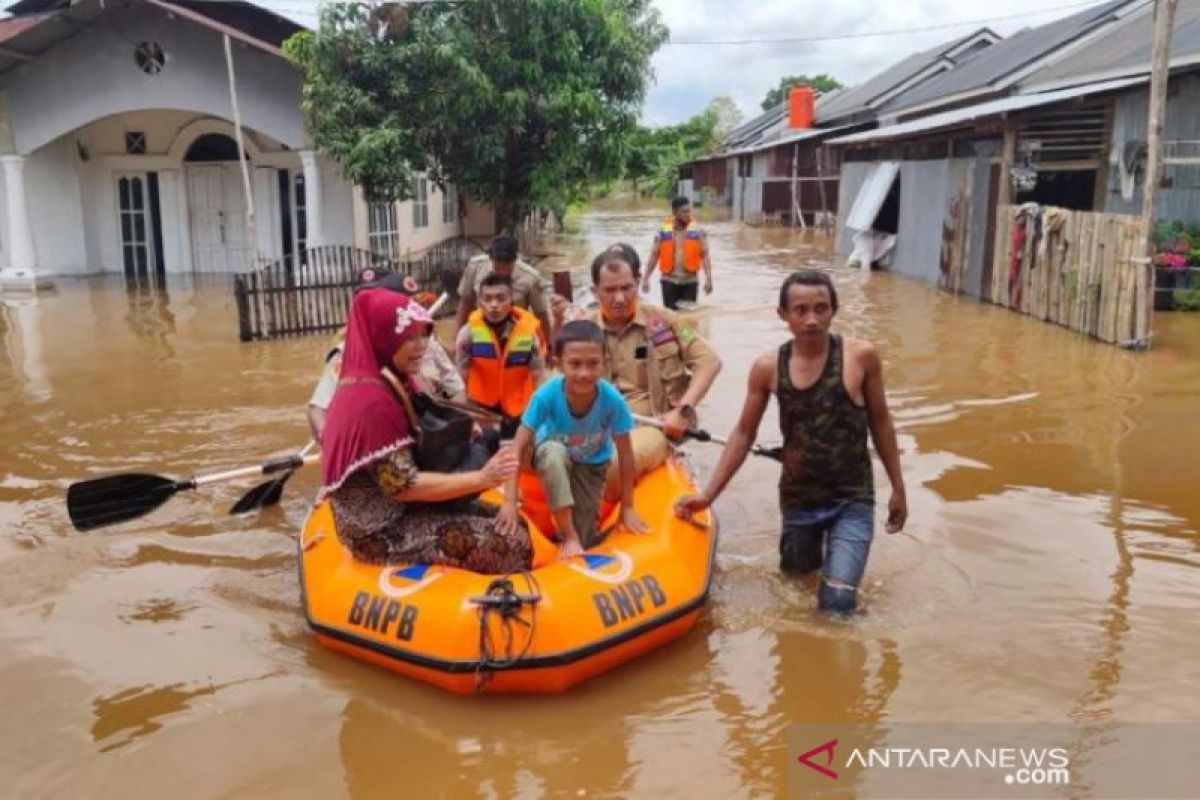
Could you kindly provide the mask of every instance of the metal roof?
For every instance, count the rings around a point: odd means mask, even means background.
[[[972,33],[943,43],[922,52],[915,53],[881,71],[859,84],[842,92],[822,109],[821,122],[829,122],[859,113],[872,111],[878,104],[879,99],[933,67],[942,64],[945,71],[979,53],[971,50],[966,56],[951,56],[954,50],[976,38],[982,41],[992,40],[993,44],[1002,38],[987,28],[982,28]]]
[[[1153,39],[1153,7],[1148,5],[1132,14],[1108,32],[1062,59],[1035,72],[1021,82],[1025,87],[1052,88],[1149,72]],[[1180,0],[1176,13],[1170,52],[1172,65],[1200,61],[1200,0]]]
[[[1024,30],[988,48],[956,68],[932,79],[884,105],[887,113],[902,113],[925,106],[943,104],[961,96],[1002,90],[1005,85],[1005,79],[1103,26],[1119,19],[1119,13],[1150,0],[1112,0],[1062,19],[1034,28]]]
[[[1099,83],[1087,86],[1035,94],[1011,96],[920,118],[886,127],[845,136],[830,140],[830,144],[843,145],[899,138],[916,134],[963,125],[976,119],[1020,110],[1128,87],[1145,82],[1145,77],[1136,77]]]

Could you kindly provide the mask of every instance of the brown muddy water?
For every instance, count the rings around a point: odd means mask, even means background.
[[[124,470],[178,475],[253,463],[306,442],[303,408],[321,361],[324,338],[240,345],[231,288],[225,281],[172,281],[165,293],[127,291],[121,278],[68,281],[30,305],[6,300],[0,313],[0,790],[4,797],[333,797],[785,797],[788,725],[796,722],[1047,721],[1093,728],[1117,720],[1200,721],[1200,316],[1158,315],[1154,349],[1134,354],[901,278],[836,270],[843,305],[835,326],[881,346],[911,502],[907,532],[877,537],[866,579],[864,614],[849,624],[817,617],[812,585],[777,573],[776,465],[750,460],[718,505],[724,524],[711,602],[697,629],[673,645],[558,697],[454,697],[324,650],[309,638],[299,607],[293,542],[317,483],[315,469],[292,479],[281,506],[252,519],[232,519],[224,511],[253,481],[182,494],[142,520],[84,535],[71,530],[63,497],[72,480]],[[698,314],[726,365],[701,414],[707,428],[724,433],[737,413],[752,357],[782,341],[786,331],[773,313],[779,281],[794,267],[835,263],[796,234],[711,223],[717,289]],[[660,211],[610,205],[583,216],[580,230],[550,247],[579,269],[600,246],[624,238],[646,251]],[[702,476],[716,463],[715,446],[689,446]],[[778,441],[773,406],[761,439]]]

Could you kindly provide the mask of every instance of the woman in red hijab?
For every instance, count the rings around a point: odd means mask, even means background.
[[[459,473],[434,473],[420,470],[413,457],[419,430],[407,396],[415,390],[409,377],[417,371],[434,324],[425,309],[405,295],[383,289],[360,291],[352,301],[338,388],[328,412],[322,440],[322,486],[318,499],[330,498],[339,538],[359,560],[371,563],[412,563],[449,565],[483,573],[507,573],[529,568],[533,557],[527,530],[506,536],[493,525],[498,508],[477,502],[439,509],[438,503],[472,495],[503,483],[517,473],[517,455],[509,448],[492,457],[480,471]],[[386,366],[392,375],[381,374]]]

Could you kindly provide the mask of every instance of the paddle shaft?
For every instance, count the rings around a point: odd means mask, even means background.
[[[705,430],[696,428],[690,428],[684,433],[685,437],[698,441],[715,443],[724,446],[728,445],[728,439],[716,436]],[[755,444],[749,450],[754,454],[781,461],[781,454],[763,446]],[[633,421],[660,429],[664,427],[662,421],[654,417],[632,414]]]
[[[448,292],[443,292],[431,306],[427,309],[428,313],[431,317],[435,316],[442,306],[448,301],[450,296]]]
[[[285,471],[292,470],[311,464],[317,464],[320,460],[320,454],[294,454],[269,460],[260,465],[240,468],[197,476],[178,482],[181,488],[195,488],[240,478],[274,474]],[[307,450],[314,445],[311,441]]]

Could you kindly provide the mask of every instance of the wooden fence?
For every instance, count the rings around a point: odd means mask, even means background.
[[[1020,206],[1004,206],[999,209],[989,301],[1120,346],[1144,346],[1148,339],[1152,309],[1153,281],[1150,268],[1136,259],[1140,244],[1140,218],[1128,215],[1075,211],[1043,206],[1037,213],[1018,216]]]
[[[234,289],[239,321],[239,337],[242,341],[331,332],[345,324],[347,310],[360,273],[365,267],[373,266],[412,276],[422,289],[440,294],[443,290],[454,294],[467,260],[483,250],[472,240],[459,238],[445,241],[424,251],[398,259],[390,259],[360,248],[330,245],[306,249],[298,259],[286,258],[264,263],[253,270],[235,276]]]

